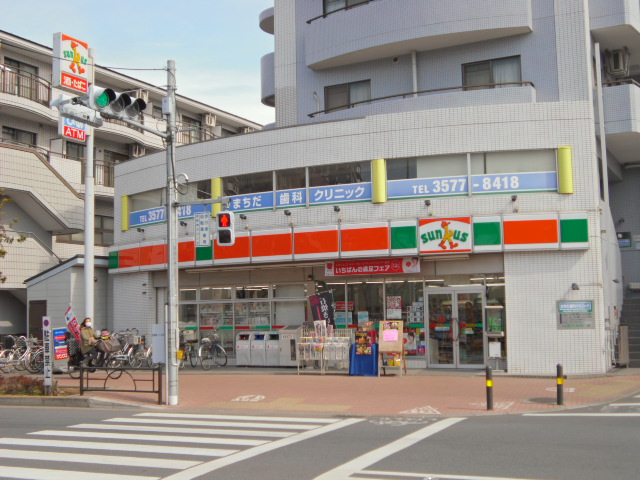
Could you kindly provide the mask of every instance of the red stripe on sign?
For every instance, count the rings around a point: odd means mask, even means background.
[[[292,233],[283,233],[285,234],[263,235],[257,235],[252,237],[252,257],[261,257],[287,255],[292,255]]]
[[[294,252],[298,255],[304,254],[325,253],[333,253],[338,252],[339,244],[338,230],[331,230],[327,231],[303,232],[295,232],[295,247]]]
[[[527,244],[557,243],[559,239],[558,230],[558,222],[555,218],[548,220],[504,221],[504,245]]]
[[[378,228],[343,229],[341,233],[341,250],[346,252],[353,251],[376,250],[390,249],[388,227],[377,227]]]
[[[119,268],[123,268],[138,267],[140,264],[140,253],[139,248],[133,248],[129,249],[119,250]]]
[[[246,236],[240,237],[236,236],[235,242],[233,246],[220,246],[216,239],[214,243],[214,260],[242,258],[248,258],[250,255],[250,237]]]
[[[194,241],[190,241],[188,242],[180,242],[178,245],[178,261],[182,262],[195,261],[196,250]]]
[[[144,246],[140,248],[140,265],[142,266],[155,265],[162,264],[167,262],[167,245],[165,244],[158,245]]]

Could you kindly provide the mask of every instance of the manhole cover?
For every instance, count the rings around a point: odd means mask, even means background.
[[[557,403],[557,399],[556,398],[542,397],[539,397],[535,398],[531,398],[527,399],[527,402],[539,404],[553,404]]]

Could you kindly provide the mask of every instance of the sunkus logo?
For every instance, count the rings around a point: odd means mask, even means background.
[[[471,220],[467,217],[461,218],[433,219],[426,219],[420,220],[420,244],[422,253],[466,252],[471,250]]]

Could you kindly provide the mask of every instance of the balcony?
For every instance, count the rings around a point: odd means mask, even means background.
[[[262,57],[261,62],[261,101],[264,105],[274,107],[275,105],[275,77],[274,56],[273,52]]]
[[[49,104],[51,96],[51,84],[44,79],[29,73],[20,72],[7,65],[0,64],[0,104],[7,108],[4,112],[12,115],[32,121],[42,121],[42,116],[53,121],[56,117],[55,113],[50,109]]]
[[[640,47],[640,2],[636,0],[590,0],[589,4],[591,32],[595,40],[600,43],[602,50],[606,49],[613,50],[626,46],[632,51],[637,51]]]
[[[442,1],[426,0],[418,2],[380,0],[352,8],[341,10],[309,20],[304,26],[306,53],[306,65],[313,69],[323,69],[408,54],[412,51],[426,51],[528,33],[532,31],[532,17],[531,0],[499,0],[488,2],[470,2],[463,0],[448,0],[444,8]]]
[[[259,25],[261,29],[265,32],[274,35],[274,8],[272,7],[265,10],[260,14],[259,19]]]
[[[323,110],[310,113],[307,117],[320,119],[324,121],[339,120],[353,117],[405,112],[408,111],[466,107],[484,105],[526,103],[536,103],[536,92],[533,83],[527,81],[484,85],[475,85],[471,87],[460,86],[414,92],[410,92],[383,97],[375,98],[327,110]]]
[[[605,85],[603,92],[604,116],[607,148],[621,164],[639,163],[637,153],[640,149],[640,84],[632,80],[623,81]]]

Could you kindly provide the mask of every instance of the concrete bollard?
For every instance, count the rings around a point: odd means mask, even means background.
[[[492,370],[490,366],[486,366],[486,388],[487,406],[487,410],[493,410],[493,387]]]
[[[557,367],[557,405],[564,405],[564,389],[563,391],[564,383],[564,377],[563,368],[562,364],[558,364]]]

